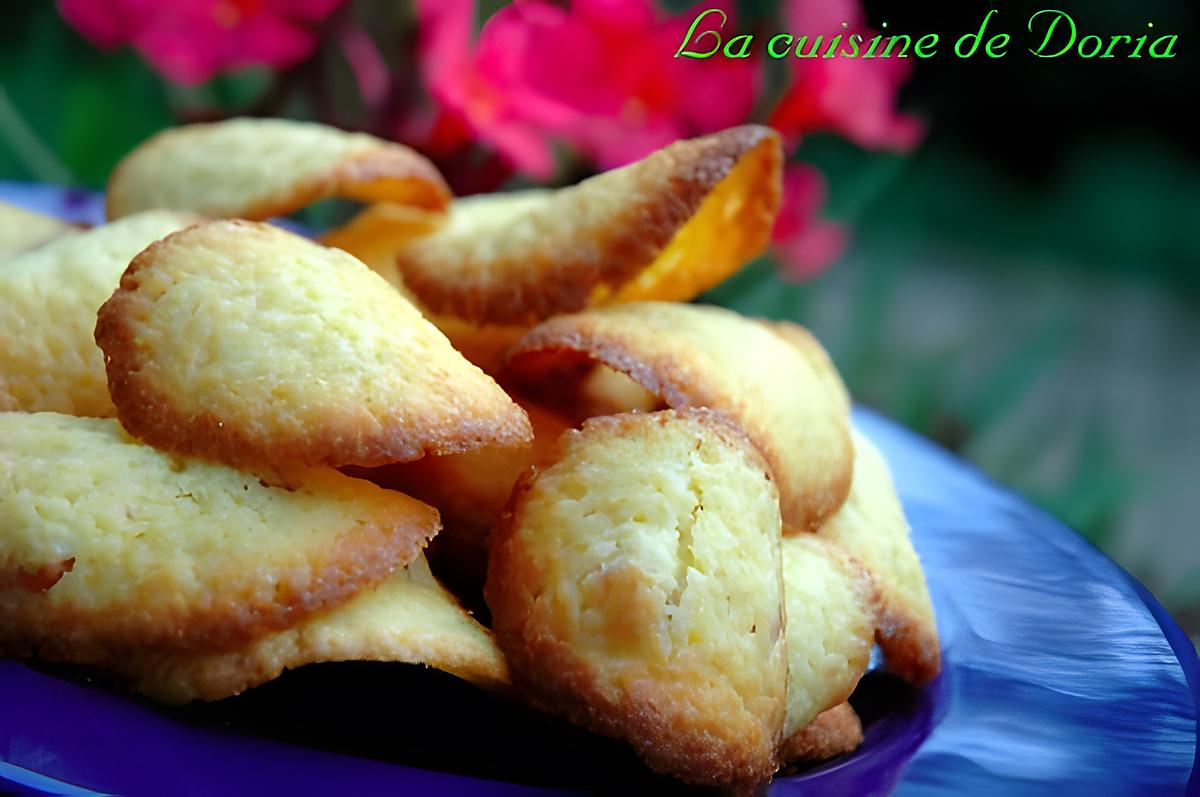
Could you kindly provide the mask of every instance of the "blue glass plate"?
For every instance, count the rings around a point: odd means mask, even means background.
[[[893,469],[934,599],[944,648],[944,673],[934,684],[916,691],[881,673],[869,674],[853,698],[866,726],[863,748],[834,762],[775,779],[770,794],[1031,795],[1147,795],[1197,793],[1200,787],[1195,771],[1200,700],[1200,662],[1187,638],[1141,585],[1064,525],[994,484],[969,466],[878,415],[859,409],[855,421],[881,448]],[[375,793],[522,795],[608,791],[668,793],[677,787],[645,774],[621,746],[506,705],[438,673],[400,665],[353,663],[304,668],[238,697],[215,704],[168,710],[95,683],[79,672],[36,669],[0,661],[0,789],[33,794],[286,794]],[[99,220],[97,198],[85,193],[0,183],[0,197],[77,220]]]

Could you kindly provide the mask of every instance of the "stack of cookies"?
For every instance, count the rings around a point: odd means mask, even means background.
[[[849,395],[824,349],[804,328],[686,302],[731,275],[764,249],[780,200],[781,145],[773,131],[750,125],[671,145],[638,162],[569,187],[454,199],[432,164],[403,146],[310,123],[242,119],[172,129],[145,142],[116,168],[107,191],[108,224],[85,231],[0,206],[0,654],[102,668],[139,692],[168,703],[223,699],[305,664],[358,659],[426,664],[631,745],[649,767],[690,783],[750,792],[787,764],[836,756],[861,744],[862,727],[848,701],[878,642],[889,670],[918,685],[937,675],[941,658],[929,595],[884,458],[851,426]],[[365,203],[360,214],[315,242],[266,222],[328,197]]]

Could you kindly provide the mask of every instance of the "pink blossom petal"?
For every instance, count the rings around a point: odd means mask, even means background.
[[[786,26],[786,31],[796,37],[807,35],[810,41],[817,34],[828,36],[845,30],[861,31],[866,28],[865,16],[859,0],[785,0],[782,16]]]
[[[475,0],[413,0],[418,32],[418,60],[424,80],[429,83],[438,83],[461,71],[470,60],[475,11]]]
[[[153,67],[171,81],[185,85],[195,85],[212,77],[227,61],[230,44],[228,31],[206,15],[179,15],[162,15],[153,25],[148,24],[133,33],[129,41]]]
[[[273,15],[285,17],[304,23],[319,23],[346,4],[349,0],[266,0],[266,4]]]
[[[289,67],[302,60],[313,52],[317,43],[316,37],[308,30],[281,16],[260,13],[246,18],[230,31],[224,49],[224,64],[236,68],[258,64],[269,64],[281,68]],[[213,50],[219,50],[218,42],[213,42]]]
[[[573,143],[592,158],[601,170],[614,169],[643,158],[649,154],[686,136],[686,131],[667,120],[660,120],[651,125],[631,118],[632,109],[619,118],[609,119],[599,117],[586,120],[567,132]]]
[[[548,142],[562,139],[604,169],[623,165],[678,139],[705,133],[747,121],[760,89],[761,64],[752,60],[721,59],[703,63],[671,58],[695,14],[687,13],[664,18],[651,0],[574,0],[568,4],[539,0],[519,0],[498,10],[481,29],[477,49],[471,55],[461,6],[453,2],[435,7],[432,0],[417,0],[422,29],[423,78],[442,109],[458,114],[485,142],[505,153],[522,171],[543,176],[553,166]],[[716,0],[711,5],[728,13],[727,30],[733,31],[733,0]]]
[[[791,141],[807,133],[817,131],[833,131],[866,148],[905,151],[916,145],[923,134],[923,126],[917,119],[896,110],[896,94],[911,69],[907,61],[895,58],[859,59],[851,58],[797,59],[793,84],[772,113],[770,123]]]
[[[495,62],[518,66],[518,74],[512,77],[520,111],[552,135],[566,140],[603,168],[612,168],[638,159],[679,138],[701,134],[746,121],[759,91],[760,63],[722,59],[706,62],[664,57],[678,47],[694,15],[690,13],[662,20],[650,0],[575,0],[567,8],[539,0],[525,0],[500,10],[481,33],[480,51],[492,53]],[[732,0],[718,0],[707,5],[725,10],[731,30],[734,23]],[[715,23],[710,15],[704,26]]]
[[[390,82],[387,66],[373,39],[357,24],[350,21],[339,27],[337,34],[338,42],[354,76],[361,97],[368,108],[375,108],[384,98]]]
[[[819,212],[825,200],[826,186],[824,178],[816,168],[809,164],[787,164],[783,180],[783,200],[772,234],[772,251],[779,263],[780,276],[789,281],[804,281],[819,275],[841,255],[848,241],[848,233],[843,226],[819,218]]]
[[[114,47],[130,43],[157,69],[171,81],[187,84],[199,83],[224,70],[259,64],[285,68],[310,55],[318,42],[314,26],[343,4],[346,0],[302,0],[293,3],[282,0],[107,0],[60,0],[59,8],[65,20],[98,46]]]
[[[555,10],[538,2],[503,8],[484,25],[476,51],[471,53],[470,31],[473,3],[435,3],[428,0],[418,0],[418,17],[421,28],[420,61],[425,84],[447,118],[453,118],[507,158],[517,169],[544,179],[552,174],[555,166],[546,128],[564,125],[570,113],[552,99],[528,90],[522,69],[524,54],[535,45],[533,38],[538,15]]]
[[[829,268],[845,250],[849,238],[848,231],[841,225],[831,222],[814,222],[803,234],[773,246],[772,250],[779,264],[778,275],[787,282],[804,282],[817,277]]]
[[[106,49],[116,48],[127,42],[130,25],[124,18],[122,4],[114,0],[99,2],[95,0],[58,0],[58,9],[63,19],[94,45]]]

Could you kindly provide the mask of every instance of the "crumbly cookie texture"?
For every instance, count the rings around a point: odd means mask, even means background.
[[[788,321],[772,321],[763,319],[759,321],[792,345],[808,359],[813,368],[826,384],[828,391],[849,411],[852,401],[849,391],[830,356],[818,339],[802,325]]]
[[[568,383],[583,363],[599,363],[625,374],[673,408],[704,406],[718,410],[737,422],[763,453],[778,484],[785,526],[792,531],[814,530],[840,507],[850,488],[853,465],[848,406],[807,354],[760,322],[722,308],[690,304],[639,302],[600,308],[553,318],[533,328],[509,350],[506,372],[519,383],[543,390]]]
[[[315,663],[339,661],[376,661],[421,664],[443,670],[489,690],[504,690],[508,684],[507,667],[490,631],[473,619],[433,576],[423,555],[343,604],[282,631],[272,633],[239,649],[222,653],[168,653],[140,650],[110,659],[108,667],[130,679],[132,688],[164,703],[181,704],[199,700],[219,700],[278,677],[283,671]]]
[[[110,417],[116,413],[108,393],[102,354],[93,338],[97,310],[111,296],[131,259],[146,246],[169,233],[199,221],[198,217],[168,211],[150,211],[84,232],[73,233],[0,263],[0,411],[50,411],[85,416]]]
[[[387,202],[439,211],[452,197],[438,171],[429,161],[408,147],[361,133],[350,133],[320,124],[278,119],[237,118],[219,122],[186,125],[165,130],[146,140],[123,159],[111,175],[107,189],[107,213],[110,220],[157,207],[189,211],[215,218],[235,217],[259,220],[290,213],[323,198],[341,197],[368,202]]]
[[[187,650],[226,650],[270,631],[288,627],[318,610],[338,604],[412,561],[440,526],[436,511],[415,500],[325,468],[292,471],[285,486],[267,486],[254,476],[224,466],[178,459],[129,438],[114,419],[91,419],[48,413],[0,413],[0,653],[88,663],[105,650],[150,646]]]
[[[788,711],[784,734],[786,748],[791,737],[808,726],[822,713],[845,701],[852,693],[868,666],[876,628],[878,599],[872,578],[862,565],[837,544],[812,534],[783,537],[783,570],[787,615],[787,635],[789,662]]]
[[[528,324],[562,312],[572,312],[594,304],[650,299],[685,301],[723,280],[765,249],[780,201],[782,156],[778,135],[766,127],[747,125],[672,144],[634,163],[560,190],[531,190],[458,199],[450,205],[448,222],[427,235],[399,239],[391,257],[402,280],[430,311],[478,324]],[[381,236],[356,236],[365,253],[376,249],[366,243]]]
[[[874,576],[880,596],[880,616],[877,638],[890,670],[914,684],[923,684],[933,679],[941,670],[940,644],[932,604],[921,565],[910,538],[910,530],[896,493],[886,461],[869,439],[855,429],[853,438],[856,453],[853,482],[849,496],[842,508],[821,527],[818,536],[835,541],[861,561]]]
[[[788,764],[825,760],[854,751],[863,743],[863,731],[860,719],[849,703],[843,702],[819,714],[807,725],[793,733],[786,739],[781,749],[781,763]]]
[[[527,414],[489,377],[455,351],[445,337],[406,300],[354,257],[263,223],[218,220],[167,237],[133,259],[117,291],[100,310],[95,336],[106,357],[109,390],[123,425],[134,435],[162,449],[255,469],[306,464],[373,466],[416,459],[430,453],[456,453],[492,445],[517,445],[531,439]]]
[[[538,705],[593,730],[629,742],[650,767],[696,784],[750,789],[772,775],[786,711],[787,666],[777,492],[757,451],[736,427],[706,409],[592,418],[580,431],[568,431],[560,442],[560,457],[515,489],[511,514],[494,532],[486,592],[498,641],[509,662],[516,686]]]
[[[533,465],[542,464],[552,455],[559,436],[572,425],[559,414],[519,396],[513,396],[528,413],[534,432],[532,445],[503,447],[492,446],[465,453],[425,457],[416,461],[354,472],[385,487],[398,490],[438,508],[444,527],[432,544],[429,557],[437,569],[452,573],[451,586],[469,589],[474,594],[482,588],[487,567],[489,536],[492,529],[500,520],[516,483]]]
[[[60,237],[78,232],[79,228],[57,218],[34,212],[0,200],[0,267],[9,258]]]

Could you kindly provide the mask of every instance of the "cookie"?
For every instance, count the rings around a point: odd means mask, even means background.
[[[284,486],[269,486],[254,476],[224,466],[178,459],[129,438],[114,419],[91,419],[48,413],[0,413],[0,654],[30,655],[87,663],[101,650],[151,646],[181,650],[219,650],[234,647],[272,630],[286,628],[318,610],[337,605],[415,559],[439,526],[436,510],[415,500],[324,468],[291,471]]]
[[[426,457],[416,461],[355,472],[383,486],[398,490],[438,508],[444,527],[432,544],[430,556],[438,570],[453,587],[477,594],[483,583],[487,562],[489,533],[500,519],[518,479],[532,467],[545,461],[561,435],[571,424],[560,414],[516,396],[529,417],[534,431],[532,445],[502,447],[494,446],[460,454]]]
[[[435,231],[446,222],[446,214],[410,206],[387,203],[375,203],[364,209],[346,223],[321,235],[319,239],[322,244],[343,250],[359,259],[400,290],[406,291],[396,266],[395,253],[398,248],[415,238],[425,236]],[[406,292],[406,298],[415,299]]]
[[[784,748],[788,747],[793,736],[806,728],[822,713],[845,701],[851,694],[868,667],[875,634],[878,609],[876,592],[872,578],[862,565],[837,544],[812,534],[783,537],[783,570],[787,617],[787,637],[789,664],[788,703]]]
[[[420,555],[410,564],[342,604],[233,651],[218,653],[169,653],[140,650],[108,660],[105,665],[128,679],[132,688],[159,701],[173,704],[223,699],[278,677],[283,671],[315,663],[355,660],[421,664],[442,670],[487,689],[503,690],[508,682],[506,664],[489,631],[470,617],[432,575],[424,557]]]
[[[788,737],[780,751],[781,762],[787,764],[822,761],[851,752],[858,748],[863,742],[863,731],[860,719],[849,703],[841,703],[819,714],[807,725]]]
[[[893,484],[886,461],[871,442],[856,429],[853,436],[856,454],[852,487],[844,506],[820,528],[818,535],[838,543],[866,566],[876,580],[880,601],[880,617],[877,638],[890,670],[914,684],[924,684],[940,673],[940,645],[932,604],[921,565],[910,538],[910,531]]]
[[[171,235],[137,256],[120,281],[120,287],[100,310],[95,335],[106,359],[109,390],[123,425],[135,436],[162,449],[256,469],[303,464],[374,466],[485,447],[516,445],[530,440],[529,418],[491,378],[464,359],[412,305],[354,257],[264,223],[219,220]]]
[[[112,294],[131,259],[148,244],[199,219],[190,215],[154,210],[83,232],[73,233],[5,261],[0,267],[0,411],[48,411],[109,418],[116,413],[108,393],[103,358],[93,339],[97,310]]]
[[[794,531],[814,530],[840,506],[849,490],[853,464],[848,409],[843,399],[833,393],[808,356],[760,322],[719,307],[641,301],[556,317],[533,328],[509,350],[505,373],[530,391],[560,390],[596,362],[625,374],[673,408],[704,406],[718,410],[737,422],[763,453],[778,483],[785,526]]]
[[[57,238],[78,232],[77,227],[54,217],[30,211],[23,208],[0,200],[0,262],[13,256],[32,249]]]
[[[508,660],[515,685],[535,704],[601,734],[624,740],[654,769],[694,784],[750,789],[771,776],[786,710],[787,655],[784,626],[778,498],[762,458],[736,427],[706,409],[597,417],[563,435],[555,461],[517,484],[510,513],[493,534],[486,594],[497,639]]]
[[[576,186],[555,190],[530,190],[457,199],[450,205],[448,221],[427,235],[399,240],[393,256],[399,276],[428,310],[475,324],[521,325],[596,304],[646,299],[687,300],[720,282],[765,249],[780,201],[782,156],[778,135],[766,127],[748,125],[672,144],[633,164],[589,178]]]
[[[107,187],[106,212],[110,220],[153,208],[189,211],[216,218],[234,217],[259,220],[285,215],[327,197],[339,197],[368,202],[388,202],[438,211],[448,203],[451,195],[439,173],[429,161],[408,147],[361,133],[350,133],[320,124],[279,119],[237,118],[219,122],[187,125],[164,130],[139,145],[120,162],[111,175]]]
[[[851,397],[847,388],[830,356],[817,338],[806,328],[794,322],[761,320],[763,324],[792,345],[805,356],[818,374],[825,382],[828,389],[845,407],[848,413],[851,403]]]

